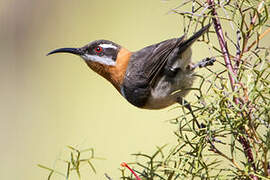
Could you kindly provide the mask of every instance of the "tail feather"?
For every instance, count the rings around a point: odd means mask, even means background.
[[[179,47],[180,53],[184,51],[189,47],[201,36],[207,31],[212,24],[213,23],[211,23],[207,25],[202,28],[193,35],[188,39],[184,41],[184,42],[179,45]]]

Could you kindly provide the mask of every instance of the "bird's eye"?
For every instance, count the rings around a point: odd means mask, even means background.
[[[95,50],[97,53],[101,53],[103,51],[102,47],[99,46],[95,48]]]

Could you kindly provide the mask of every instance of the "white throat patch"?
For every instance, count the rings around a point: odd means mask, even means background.
[[[106,65],[111,66],[115,66],[116,64],[116,62],[111,59],[113,58],[105,57],[101,57],[96,55],[92,55],[86,54],[81,56],[83,57],[82,58],[87,61],[92,61],[100,63]]]

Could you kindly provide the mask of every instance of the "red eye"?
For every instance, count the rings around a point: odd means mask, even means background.
[[[102,47],[99,46],[95,48],[95,50],[98,54],[99,53],[103,51]]]

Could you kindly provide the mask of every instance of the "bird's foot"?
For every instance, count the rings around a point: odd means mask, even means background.
[[[198,67],[201,68],[209,66],[212,66],[216,60],[214,57],[208,57],[204,59],[199,62],[191,67],[192,71],[193,70]]]

